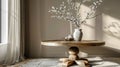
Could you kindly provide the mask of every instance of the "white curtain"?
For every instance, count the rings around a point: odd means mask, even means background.
[[[21,14],[20,9],[20,0],[8,0],[8,6],[9,4],[8,9],[8,41],[7,50],[7,54],[5,60],[5,64],[12,64],[16,62],[19,62],[20,58],[23,58],[20,56],[24,56],[22,55],[21,54],[21,48],[20,48],[23,43],[21,43],[21,36],[22,38],[21,33],[21,16],[20,12]]]

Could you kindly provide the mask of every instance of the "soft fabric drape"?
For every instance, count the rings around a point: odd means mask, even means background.
[[[23,52],[24,46],[23,47],[24,42],[23,44],[24,37],[22,36],[24,36],[22,31],[24,27],[22,28],[21,28],[23,24],[21,21],[21,9],[20,11],[21,7],[20,6],[21,0],[8,0],[8,6],[9,4],[8,9],[8,41],[7,48],[7,52],[5,60],[5,64],[14,64],[16,62],[20,62],[18,61],[22,58],[23,60],[23,54],[24,50]]]

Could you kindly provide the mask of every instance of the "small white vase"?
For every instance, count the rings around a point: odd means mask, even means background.
[[[83,34],[82,29],[78,29],[78,28],[74,30],[73,37],[75,41],[81,41],[82,39]]]

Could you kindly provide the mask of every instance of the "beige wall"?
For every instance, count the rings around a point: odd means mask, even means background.
[[[27,17],[28,21],[29,27],[28,25],[29,29],[28,30],[30,31],[27,32],[29,36],[27,39],[29,40],[26,42],[29,42],[26,47],[26,49],[28,45],[28,52],[30,52],[30,54],[28,53],[30,57],[37,57],[41,56],[41,48],[40,43],[41,39],[39,38],[41,38],[40,34],[41,36],[41,29],[40,31],[41,27],[40,21],[41,23],[40,19],[41,15],[40,17],[40,0],[29,0],[28,4],[29,2],[28,6],[29,4],[29,9],[26,11],[29,11],[28,15],[29,13],[28,17],[29,15],[28,19]]]
[[[67,51],[68,47],[64,46],[65,47],[55,47],[45,46],[41,46],[40,41],[41,43],[41,40],[57,39],[61,39],[63,38],[70,33],[69,28],[69,23],[64,22],[66,21],[61,21],[54,19],[50,18],[50,16],[48,12],[48,8],[49,10],[50,6],[55,5],[57,6],[57,2],[58,4],[57,0],[29,0],[29,23],[30,33],[29,31],[30,37],[28,38],[30,38],[28,42],[29,42],[29,47],[30,47],[29,51],[30,57],[64,57],[65,51]],[[109,31],[109,28],[108,28],[111,23],[114,22],[120,23],[120,11],[119,7],[116,6],[120,6],[119,4],[120,0],[105,0],[103,4],[101,9],[100,10],[102,13],[102,15],[98,16],[96,20],[94,19],[90,20],[83,26],[83,30],[84,34],[83,39],[87,39],[91,40],[95,39],[99,40],[103,40],[107,43],[104,45],[108,47],[84,47],[80,48],[81,50],[82,51],[89,54],[90,55],[113,56],[120,56],[119,52],[118,54],[120,48],[118,47],[120,47],[119,42],[120,44],[120,37],[114,33],[115,34],[111,34]],[[118,32],[120,33],[120,31],[118,28]],[[63,0],[59,0],[58,1],[62,1]],[[115,49],[111,49],[111,47],[113,48]],[[104,28],[107,27],[108,29]],[[114,32],[113,30],[112,32]]]

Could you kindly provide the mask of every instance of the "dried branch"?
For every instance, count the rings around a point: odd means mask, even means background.
[[[55,18],[63,20],[63,19],[71,23],[72,23],[78,28],[84,23],[85,23],[87,19],[91,19],[96,17],[97,16],[99,15],[94,15],[96,10],[98,7],[102,2],[102,0],[99,0],[93,1],[91,6],[90,7],[91,11],[89,11],[86,15],[85,19],[83,21],[82,19],[80,11],[82,3],[83,4],[85,3],[82,1],[86,1],[84,0],[78,0],[81,2],[77,2],[77,4],[79,4],[77,7],[76,4],[75,0],[74,2],[71,0],[67,0],[67,2],[62,2],[59,7],[59,8],[52,6],[52,7],[49,11],[52,15],[53,18]]]

